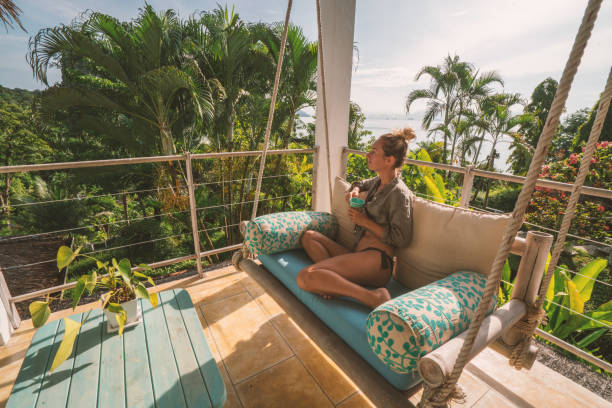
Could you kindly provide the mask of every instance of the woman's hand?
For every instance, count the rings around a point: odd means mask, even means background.
[[[345,196],[346,201],[349,202],[351,198],[355,197],[359,197],[360,191],[358,187],[356,187],[346,193]]]
[[[370,220],[370,219],[365,212],[359,210],[354,208],[349,208],[348,210],[348,214],[351,220],[354,224],[362,226],[366,226]]]

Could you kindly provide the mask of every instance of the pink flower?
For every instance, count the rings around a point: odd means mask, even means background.
[[[582,147],[582,152],[585,152],[586,148],[587,147]]]
[[[597,162],[596,158],[593,157],[591,160],[592,165],[593,164]]]
[[[578,162],[578,158],[577,154],[573,153],[569,156],[569,163],[572,164],[576,164]]]
[[[599,207],[598,205],[597,211],[600,212],[604,212],[605,208],[601,205]]]
[[[607,148],[609,145],[609,141],[604,141],[600,143],[600,146],[603,148]]]

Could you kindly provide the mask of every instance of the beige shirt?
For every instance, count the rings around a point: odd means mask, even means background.
[[[367,215],[375,222],[383,227],[383,231],[381,241],[395,248],[402,248],[408,246],[412,238],[412,213],[413,209],[414,195],[410,189],[404,183],[400,175],[387,184],[382,187],[378,193],[375,193],[380,185],[380,178],[377,176],[373,178],[355,182],[351,185],[351,189],[355,187],[359,188],[361,192],[367,191],[365,210]],[[354,250],[366,231],[364,227],[360,226],[356,226],[355,231],[356,235],[352,250]]]

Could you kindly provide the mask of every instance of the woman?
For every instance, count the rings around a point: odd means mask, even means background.
[[[412,212],[413,194],[401,179],[401,171],[407,151],[408,142],[416,137],[414,132],[410,127],[402,130],[380,136],[366,155],[369,169],[377,173],[375,178],[353,183],[350,190],[346,195],[347,201],[356,196],[365,200],[365,212],[349,207],[349,216],[355,224],[355,242],[351,250],[315,231],[306,231],[301,239],[303,248],[315,263],[299,272],[296,283],[304,290],[319,294],[326,298],[337,296],[349,296],[374,309],[391,298],[385,286],[391,278],[393,267],[393,253],[395,248],[407,247],[412,237]],[[364,286],[376,288],[368,289]]]

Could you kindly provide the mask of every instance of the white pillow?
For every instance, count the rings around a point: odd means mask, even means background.
[[[498,215],[479,212],[459,207],[455,207],[415,197],[413,212],[413,238],[410,246],[397,251],[398,263],[395,279],[412,289],[420,287],[443,278],[455,272],[463,270],[473,271],[488,276],[511,215],[507,214]]]
[[[340,177],[336,177],[335,180],[332,199],[332,213],[336,218],[338,222],[338,232],[336,237],[336,241],[347,248],[351,249],[355,239],[354,230],[355,226],[348,216],[348,210],[349,206],[345,198],[345,194],[350,189],[350,184]]]

